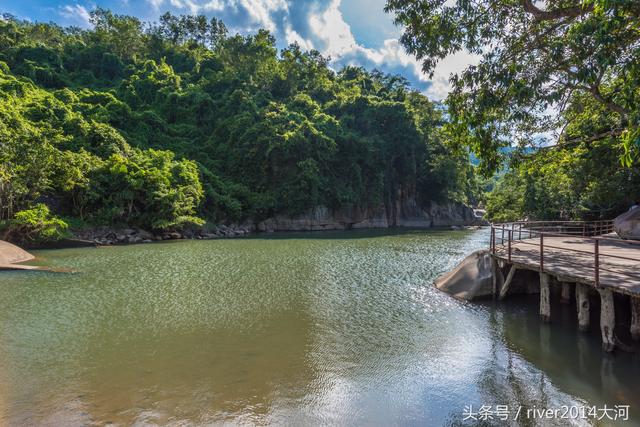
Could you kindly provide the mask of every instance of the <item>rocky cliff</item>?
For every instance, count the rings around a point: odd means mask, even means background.
[[[340,210],[332,210],[322,206],[318,206],[307,213],[296,217],[278,216],[268,219],[257,224],[257,231],[267,232],[276,231],[297,231],[338,230],[370,228],[409,227],[423,227],[427,228],[449,226],[484,225],[484,221],[480,218],[476,217],[472,208],[459,203],[451,202],[440,204],[432,202],[425,206],[421,206],[412,198],[407,198],[401,202],[393,204],[391,208],[383,206],[376,208]]]

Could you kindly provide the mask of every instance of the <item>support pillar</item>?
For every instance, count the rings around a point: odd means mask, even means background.
[[[543,322],[550,322],[551,320],[550,291],[550,277],[547,273],[540,272],[540,317]]]
[[[640,297],[636,296],[630,296],[631,310],[631,325],[630,330],[633,341],[640,341]]]
[[[565,304],[569,304],[571,299],[571,287],[570,283],[566,282],[561,282],[562,287],[561,298],[561,303]]]
[[[599,289],[601,300],[601,308],[600,323],[602,338],[602,345],[604,351],[611,352],[614,350],[615,346],[614,330],[615,324],[615,313],[613,292],[609,289]]]
[[[578,324],[579,330],[585,332],[589,330],[590,324],[590,304],[588,294],[588,286],[581,284],[576,284],[576,300],[577,306]]]
[[[505,298],[508,292],[512,282],[515,273],[517,269],[516,265],[514,263],[511,267],[505,282],[504,283],[500,291],[499,299],[502,300]]]
[[[498,283],[497,272],[498,268],[497,261],[492,255],[491,259],[492,277],[492,291],[494,299],[497,297],[499,291],[498,288]]]
[[[500,264],[498,260],[492,257],[492,270],[493,292],[494,298],[497,298],[503,286],[504,282],[504,276]]]

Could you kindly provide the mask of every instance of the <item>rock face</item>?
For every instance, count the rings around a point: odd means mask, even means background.
[[[492,262],[490,253],[486,250],[482,250],[473,253],[466,258],[455,268],[449,272],[439,277],[434,283],[437,288],[454,296],[459,299],[472,300],[476,298],[493,296],[493,283]]]
[[[289,231],[343,230],[350,229],[402,227],[433,227],[479,225],[485,225],[484,221],[475,215],[473,209],[461,204],[452,202],[444,204],[432,203],[428,206],[424,207],[419,206],[414,199],[410,198],[391,207],[381,206],[375,209],[369,209],[331,210],[323,206],[318,206],[306,214],[295,217],[279,216],[268,219],[257,224],[257,230],[262,232]]]
[[[398,196],[398,202],[382,205],[377,208],[332,210],[320,205],[303,215],[295,217],[276,216],[258,223],[252,222],[241,224],[222,224],[200,230],[168,231],[151,232],[137,228],[122,228],[100,227],[74,231],[74,236],[90,243],[101,245],[148,243],[155,241],[185,239],[212,239],[244,236],[256,232],[295,231],[341,230],[371,228],[408,227],[424,228],[439,227],[449,227],[456,229],[472,225],[486,225],[486,221],[474,213],[473,209],[462,204],[452,202],[441,204],[431,203],[427,206],[419,206],[414,198]]]
[[[614,229],[621,238],[628,239],[640,240],[640,208],[635,208],[616,217],[614,221]]]

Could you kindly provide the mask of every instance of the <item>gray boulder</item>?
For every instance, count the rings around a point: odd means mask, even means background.
[[[614,223],[614,230],[621,238],[626,239],[640,240],[640,207],[626,212],[615,218]]]
[[[434,284],[440,290],[450,294],[457,298],[467,300],[472,300],[476,298],[485,297],[493,295],[493,276],[491,255],[488,250],[481,250],[473,253],[466,257],[459,265],[449,272],[437,278]]]

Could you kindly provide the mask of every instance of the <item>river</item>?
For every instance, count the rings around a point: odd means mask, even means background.
[[[598,332],[578,334],[572,307],[554,306],[554,325],[539,323],[535,298],[514,297],[502,304],[460,302],[432,288],[432,280],[474,250],[487,245],[487,231],[406,231],[400,232],[371,231],[282,234],[227,240],[171,242],[141,245],[36,252],[39,264],[73,269],[76,273],[0,272],[0,425],[82,425],[127,424],[194,425],[226,423],[309,425],[475,425],[481,405],[487,405],[491,426],[507,411],[511,420],[501,425],[568,425],[567,420],[532,421],[516,411],[537,408],[631,405],[630,422],[615,425],[640,425],[640,356],[620,353],[613,356],[601,353]],[[591,420],[575,420],[574,425],[590,425]],[[610,425],[606,418],[598,425]]]

